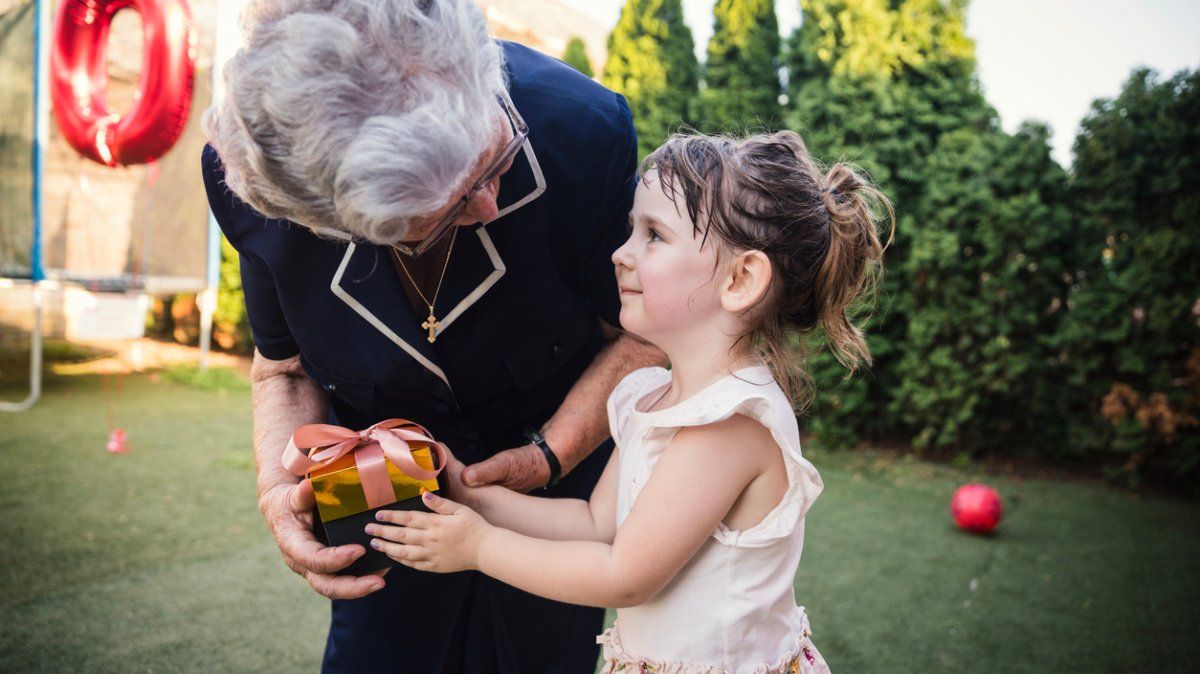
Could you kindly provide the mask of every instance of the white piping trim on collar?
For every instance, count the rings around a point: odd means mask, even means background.
[[[524,143],[524,151],[534,176],[536,187],[530,194],[499,211],[496,216],[483,225],[485,226],[525,205],[541,196],[546,190],[546,181],[538,160],[528,139]]]
[[[419,363],[438,377],[449,386],[449,381],[443,370],[413,347],[392,330],[340,286],[341,279],[356,248],[356,244],[351,242],[331,282],[330,288],[332,292],[375,328],[404,350]]]
[[[477,229],[476,233],[479,238],[493,265],[493,271],[442,320],[437,335],[439,336],[467,309],[480,299],[506,272],[506,267],[486,229],[487,225],[531,202],[541,196],[546,191],[546,181],[538,160],[528,139],[526,139],[523,148],[535,180],[535,189],[523,198],[499,211],[497,215]]]
[[[483,296],[506,272],[506,267],[486,228],[488,224],[526,205],[539,197],[546,191],[547,185],[544,174],[530,142],[527,138],[524,144],[524,151],[534,176],[536,187],[531,193],[501,210],[496,217],[475,230],[493,265],[493,271],[444,318],[438,334],[442,334],[452,322]],[[449,386],[449,381],[443,370],[397,334],[340,286],[340,282],[355,250],[357,244],[351,241],[331,282],[331,291],[369,323]]]
[[[354,238],[349,234],[340,230],[327,227],[313,227],[312,231],[320,237],[328,238],[346,242],[354,242]]]
[[[441,321],[441,326],[437,333],[439,336],[449,327],[451,323],[485,294],[506,272],[506,267],[488,233],[484,228],[480,227],[476,232],[493,265],[493,272],[470,293],[448,314]]]

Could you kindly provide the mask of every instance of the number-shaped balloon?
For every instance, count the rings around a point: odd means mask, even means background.
[[[187,0],[61,0],[55,17],[50,69],[50,90],[56,121],[65,139],[82,155],[108,166],[148,163],[164,155],[183,133],[190,112],[194,77],[195,39]],[[113,113],[106,104],[108,81],[106,70],[109,31],[114,14],[126,8],[139,12],[142,21],[144,49],[143,65],[131,109],[123,114]]]

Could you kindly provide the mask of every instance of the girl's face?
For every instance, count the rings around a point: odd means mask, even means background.
[[[691,220],[664,192],[657,171],[651,171],[644,176],[636,191],[634,205],[629,217],[631,237],[612,255],[621,302],[620,322],[624,329],[663,348],[690,334],[702,334],[705,327],[720,319],[722,309],[716,287],[717,256],[715,242],[711,237],[701,248],[702,235],[696,233]]]

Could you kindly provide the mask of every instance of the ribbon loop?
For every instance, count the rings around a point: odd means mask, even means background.
[[[311,424],[300,427],[292,436],[281,458],[282,466],[294,475],[303,476],[331,464],[352,452],[369,508],[373,509],[394,503],[396,499],[387,470],[388,461],[409,477],[422,481],[434,479],[447,464],[448,457],[446,447],[430,437],[427,430],[415,423],[404,419],[393,418],[382,421],[360,431],[328,424]],[[420,467],[413,455],[410,442],[423,442],[437,458],[436,468],[431,470]],[[322,447],[310,455],[305,451]]]

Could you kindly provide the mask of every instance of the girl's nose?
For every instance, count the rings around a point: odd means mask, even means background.
[[[625,243],[612,253],[611,260],[615,267],[624,267],[628,269],[633,269],[633,261],[631,256],[629,243],[631,239],[627,239]]]

